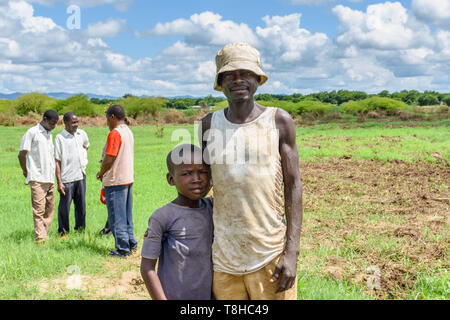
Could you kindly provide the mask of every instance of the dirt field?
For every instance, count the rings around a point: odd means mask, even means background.
[[[327,256],[321,268],[322,273],[338,280],[348,280],[354,283],[364,283],[370,275],[370,266],[375,266],[380,270],[381,279],[378,290],[367,289],[368,293],[373,294],[380,299],[404,298],[409,289],[413,288],[418,273],[437,268],[448,268],[449,224],[449,194],[450,168],[447,162],[433,163],[421,162],[417,163],[366,161],[355,162],[349,159],[342,159],[334,162],[301,163],[302,180],[304,187],[304,205],[305,211],[301,244],[302,250],[314,251],[321,246],[332,248],[337,254]],[[313,256],[304,256],[306,264],[300,263],[300,270],[310,267],[319,260]]]

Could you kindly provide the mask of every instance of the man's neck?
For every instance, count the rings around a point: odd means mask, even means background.
[[[247,121],[249,116],[252,112],[255,106],[254,100],[252,99],[247,99],[249,100],[236,101],[232,101],[228,100],[229,107],[228,110],[227,116],[228,120],[233,121],[231,122],[243,123]]]
[[[234,123],[240,124],[252,121],[259,115],[258,105],[254,101],[253,99],[249,100],[240,101],[236,102],[228,101],[229,105],[228,110],[226,114],[226,118],[230,121]]]
[[[41,120],[40,125],[48,132],[52,131],[50,130],[48,130],[42,121]]]
[[[110,128],[110,132],[111,131],[115,129],[120,126],[120,125],[125,124],[125,120],[118,120],[112,128]]]

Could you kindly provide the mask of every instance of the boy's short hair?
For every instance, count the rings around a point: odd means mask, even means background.
[[[44,112],[43,116],[43,120],[46,119],[50,121],[53,120],[59,120],[59,116],[57,112],[54,110],[48,110]]]
[[[192,144],[182,144],[173,148],[168,154],[166,158],[166,162],[167,168],[170,174],[173,174],[174,169],[177,165],[184,164],[199,164],[203,163],[202,150],[201,148]],[[200,157],[196,156],[199,153]],[[185,152],[188,151],[188,153]]]

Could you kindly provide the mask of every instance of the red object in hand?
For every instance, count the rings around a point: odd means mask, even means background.
[[[101,203],[106,204],[105,193],[105,191],[103,187],[101,190],[100,199]]]

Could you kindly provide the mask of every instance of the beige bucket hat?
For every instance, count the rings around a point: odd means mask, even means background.
[[[221,87],[218,83],[218,78],[220,73],[242,69],[252,71],[260,77],[259,85],[263,84],[268,80],[268,76],[264,73],[260,67],[260,55],[257,49],[256,49],[247,43],[239,42],[234,42],[226,45],[220,50],[218,52],[216,56],[216,65],[217,69],[214,87],[215,90],[222,91]]]

